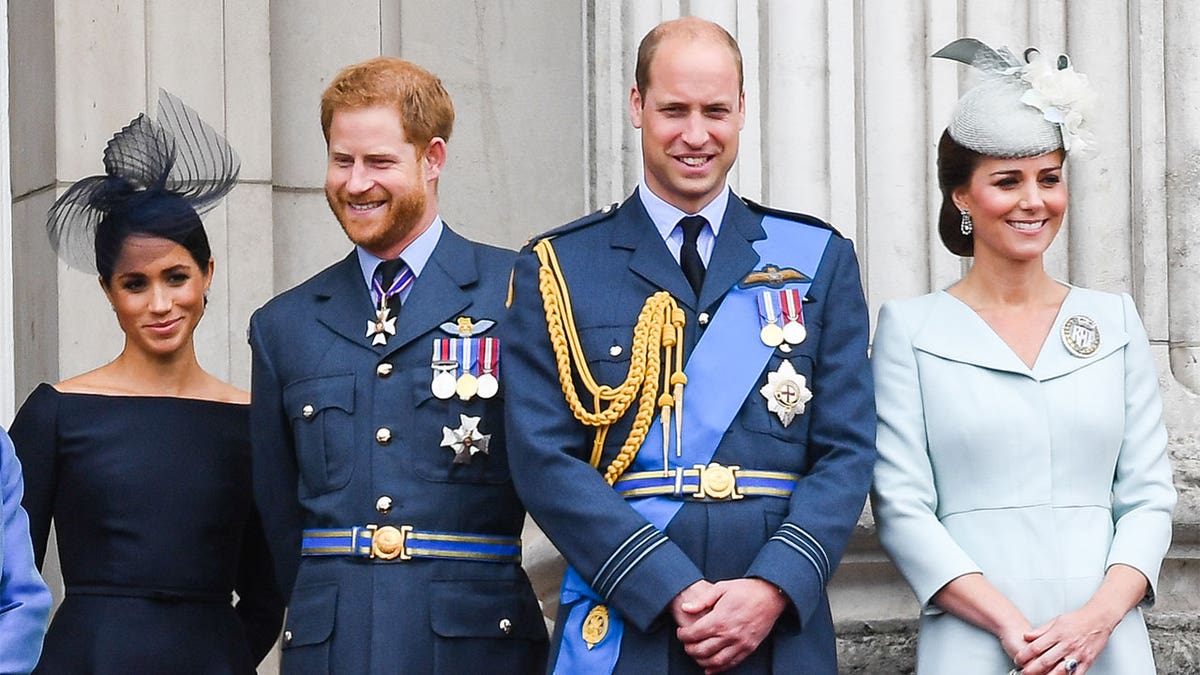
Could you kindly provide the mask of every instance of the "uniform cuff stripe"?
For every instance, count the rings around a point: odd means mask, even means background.
[[[832,566],[828,556],[822,546],[812,535],[793,523],[784,523],[777,532],[775,536],[787,537],[810,551],[818,558],[814,563],[819,565],[823,578],[828,579],[832,573]]]
[[[618,581],[626,575],[631,567],[636,564],[651,550],[666,540],[666,536],[650,524],[647,524],[632,534],[620,545],[593,579],[592,588],[603,597],[607,597]]]
[[[823,587],[827,582],[821,567],[813,556],[805,549],[799,546],[795,543],[779,535],[775,535],[770,539],[779,541],[787,546],[792,548],[805,557],[813,566]]]
[[[625,567],[623,572],[612,581],[610,588],[605,591],[603,595],[607,600],[612,593],[630,571],[655,549],[667,542],[666,536],[655,540],[652,544],[647,547],[633,560]]]

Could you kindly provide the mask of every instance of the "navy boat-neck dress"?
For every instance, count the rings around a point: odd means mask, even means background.
[[[24,471],[26,489],[23,504],[29,515],[37,563],[43,565],[51,521],[55,527],[66,596],[52,620],[37,673],[251,673],[274,643],[284,612],[252,498],[248,405],[190,399],[62,393],[43,383],[29,396],[10,428]]]

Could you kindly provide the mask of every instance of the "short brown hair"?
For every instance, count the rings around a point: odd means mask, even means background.
[[[347,67],[340,71],[321,95],[321,123],[325,139],[328,144],[332,118],[335,110],[387,106],[393,107],[398,111],[406,140],[420,150],[424,149],[432,138],[439,137],[448,142],[453,128],[455,114],[452,102],[439,78],[413,63],[393,57],[378,57]]]
[[[728,47],[735,60],[739,83],[739,94],[744,88],[744,81],[742,55],[736,41],[729,32],[718,24],[696,17],[690,16],[659,24],[644,37],[639,45],[635,70],[635,81],[638,91],[644,96],[650,84],[650,68],[657,49],[665,38],[676,36],[683,36],[689,39],[712,38]]]

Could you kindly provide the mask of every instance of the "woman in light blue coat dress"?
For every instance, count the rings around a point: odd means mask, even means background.
[[[878,457],[872,500],[882,542],[922,604],[917,670],[921,675],[947,673],[1141,675],[1156,671],[1141,610],[1154,602],[1159,567],[1170,542],[1172,510],[1175,502],[1155,367],[1143,326],[1130,297],[1073,287],[1050,277],[1042,258],[1060,228],[1068,201],[1063,162],[1088,147],[1087,116],[1093,95],[1066,59],[1026,51],[1026,60],[971,40],[959,40],[934,55],[973,64],[984,72],[982,82],[962,96],[938,149],[938,175],[944,201],[939,226],[942,241],[956,255],[975,257],[968,274],[944,291],[882,306],[872,353],[878,412]]]

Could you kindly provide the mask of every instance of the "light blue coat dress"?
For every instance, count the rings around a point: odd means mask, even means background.
[[[31,671],[38,662],[51,608],[51,596],[35,565],[27,514],[21,506],[23,487],[21,469],[11,441],[6,432],[0,428],[0,673],[23,673]]]
[[[1143,572],[1151,585],[1142,607],[1153,603],[1160,563],[1169,546],[1175,498],[1155,367],[1140,319],[1130,297],[1072,287],[1031,370],[970,307],[944,291],[883,305],[872,351],[878,415],[878,452],[872,501],[882,543],[914,591],[922,607],[917,670],[920,674],[1006,673],[1013,665],[994,636],[930,604],[937,591],[962,574],[980,572],[1021,610],[1034,627],[1083,605],[1099,587],[1108,567],[1121,562]],[[1141,607],[1128,612],[1088,675],[1125,675],[1155,672]],[[1064,322],[1078,314],[1096,321],[1100,346],[1089,356],[1074,356],[1062,338]]]

